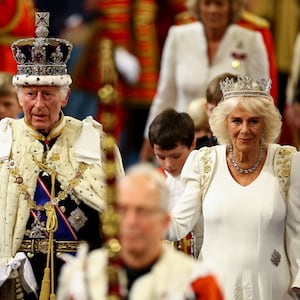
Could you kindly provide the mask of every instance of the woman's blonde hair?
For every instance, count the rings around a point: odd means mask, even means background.
[[[274,104],[269,98],[258,96],[260,97],[233,97],[222,102],[215,107],[209,120],[210,128],[220,144],[231,144],[231,141],[227,132],[227,120],[229,115],[237,105],[249,112],[256,114],[261,117],[262,117],[264,125],[263,137],[261,143],[271,143],[275,142],[279,135],[281,130],[282,120],[281,114],[278,109]]]
[[[235,23],[240,17],[242,10],[244,2],[243,0],[229,0],[229,2],[231,7],[231,11],[229,19],[230,23]],[[186,0],[186,6],[189,12],[199,20],[201,21],[200,13],[199,8],[199,2],[202,0]]]

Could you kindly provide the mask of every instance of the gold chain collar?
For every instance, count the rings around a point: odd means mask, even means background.
[[[55,179],[58,173],[54,169],[49,167],[45,164],[39,161],[33,156],[33,159],[40,169],[48,173],[51,177],[52,185],[51,192],[51,196],[50,200],[52,204],[58,204],[59,201],[66,199],[69,194],[73,200],[74,198],[74,189],[79,183],[83,176],[83,173],[88,169],[88,165],[82,162],[80,162],[77,170],[74,177],[70,181],[69,179],[68,185],[59,192],[55,198]],[[29,207],[32,209],[42,210],[43,208],[37,205],[35,201],[31,197],[28,191],[28,186],[24,182],[24,180],[20,172],[13,159],[8,161],[7,165],[10,172],[15,179],[14,184],[16,182],[19,193],[23,194],[25,199],[28,203]]]

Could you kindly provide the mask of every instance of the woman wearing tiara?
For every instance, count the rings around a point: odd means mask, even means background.
[[[274,143],[280,132],[281,124],[281,116],[269,94],[270,82],[266,80],[255,81],[248,77],[238,77],[237,81],[227,78],[220,83],[223,94],[223,101],[214,109],[209,122],[212,130],[221,145],[194,151],[190,154],[182,171],[182,178],[185,188],[183,196],[172,211],[172,221],[167,234],[168,239],[178,240],[190,231],[199,218],[203,220],[204,239],[199,259],[212,265],[218,278],[226,300],[242,299],[253,300],[280,300],[295,299],[300,283],[300,275],[299,271],[300,257],[300,153],[290,146],[281,146]]]

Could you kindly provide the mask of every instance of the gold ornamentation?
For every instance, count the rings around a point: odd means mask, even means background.
[[[233,60],[232,63],[232,67],[235,69],[239,69],[241,64],[239,60]]]
[[[65,206],[61,206],[59,207],[62,212],[65,213],[66,211],[66,207]]]
[[[201,159],[202,170],[203,170],[200,182],[201,192],[201,199],[203,199],[205,193],[207,188],[212,174],[213,168],[213,158],[212,156],[213,152],[213,148],[209,147],[203,147],[200,151],[202,155],[201,154],[200,161]]]
[[[286,199],[287,193],[289,188],[290,180],[291,159],[293,154],[296,150],[294,147],[288,146],[281,146],[275,155],[275,165],[274,163],[275,172],[278,178],[281,190]]]
[[[117,253],[119,253],[121,249],[121,246],[119,240],[115,238],[113,238],[109,240],[108,243],[109,246],[112,251],[112,252]]]
[[[53,153],[52,156],[52,161],[59,161],[60,160],[60,156],[59,153]]]
[[[32,256],[36,253],[41,253],[46,254],[48,250],[48,246],[49,240],[47,239],[24,239],[22,242],[20,247],[18,251],[26,252],[28,257],[29,252]],[[66,252],[64,253],[76,252],[81,242],[77,241],[58,241],[54,240],[54,251],[59,252]]]
[[[57,197],[60,199],[58,200],[63,200],[67,198],[68,193],[65,191],[59,191]]]
[[[36,210],[44,210],[44,207],[37,205],[35,201],[31,197],[28,191],[28,186],[24,183],[24,179],[20,174],[20,172],[15,163],[13,159],[8,161],[7,166],[15,180],[19,192],[24,195],[24,199],[27,201],[30,208]],[[70,194],[71,199],[75,200],[74,188],[78,185],[80,181],[83,177],[83,173],[87,170],[88,166],[84,163],[80,163],[74,177],[70,180],[68,185],[65,188],[61,185],[62,191],[58,191],[57,197],[52,198],[52,204],[57,205],[61,200],[65,200]],[[56,171],[44,165],[43,163],[39,162],[34,158],[34,160],[39,164],[40,168],[49,174],[56,174]]]
[[[106,133],[103,140],[103,145],[105,152],[104,172],[106,176],[106,199],[107,207],[101,215],[103,233],[105,242],[104,244],[107,250],[108,256],[107,270],[108,282],[107,299],[112,300],[117,300],[122,299],[121,286],[119,282],[119,272],[121,267],[119,261],[119,253],[121,248],[118,240],[119,218],[118,214],[115,209],[116,203],[114,188],[116,176],[116,171],[113,134],[117,119],[114,113],[115,106],[118,100],[118,91],[116,87],[118,74],[115,69],[113,58],[113,46],[110,40],[102,39],[100,46],[100,51],[99,55],[101,64],[101,70],[102,86],[98,93],[99,99],[103,106],[102,112],[100,115],[100,119]]]
[[[18,184],[22,184],[23,182],[23,178],[21,176],[17,176],[15,182]]]
[[[106,151],[113,151],[115,144],[115,140],[113,136],[106,136],[104,140],[103,141],[103,146]]]

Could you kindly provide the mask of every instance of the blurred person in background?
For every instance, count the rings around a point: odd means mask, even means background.
[[[215,144],[213,138],[209,125],[207,112],[206,108],[208,104],[206,98],[202,98],[198,99],[192,100],[188,107],[187,112],[191,117],[194,123],[195,131],[195,137],[196,143],[195,148],[198,149],[204,146],[212,146]]]
[[[293,50],[292,62],[291,64],[290,73],[288,79],[287,87],[286,92],[286,105],[289,106],[295,99],[296,95],[299,91],[300,73],[300,32],[299,32],[296,39]]]
[[[276,56],[276,63],[278,75],[278,98],[277,105],[281,113],[284,112],[286,100],[286,91],[288,79],[291,69],[293,66],[293,52],[296,39],[300,29],[299,14],[300,5],[298,0],[281,1],[279,0],[244,0],[248,10],[256,15],[260,16],[267,20],[271,24],[271,28],[274,39],[274,45]],[[288,101],[292,102],[292,98],[288,97]]]
[[[6,117],[12,118],[16,118],[21,114],[22,110],[22,108],[19,103],[18,100],[15,87],[13,86],[12,81],[13,75],[9,73],[5,72],[0,72],[0,120]]]
[[[0,71],[5,71],[10,73],[15,74],[17,70],[17,65],[15,61],[11,52],[10,46],[16,39],[30,37],[34,36],[35,30],[34,15],[35,11],[34,2],[31,0],[2,0],[0,3],[0,54],[1,59]]]
[[[283,125],[279,141],[279,143],[284,145],[289,144],[294,145],[300,151],[300,34],[299,32],[294,46],[291,69],[288,79],[287,87],[286,92],[286,101],[283,113]]]
[[[59,280],[58,300],[95,300],[102,299],[159,300],[184,300],[188,299],[203,300],[223,300],[222,292],[208,266],[202,264],[182,253],[171,248],[163,243],[163,237],[167,229],[170,218],[168,211],[169,191],[164,178],[152,164],[139,164],[129,168],[126,175],[117,182],[116,197],[116,212],[120,218],[119,231],[120,251],[118,259],[118,265],[109,265],[108,250],[103,248],[92,251],[88,256],[85,248],[81,248],[78,256],[65,265]],[[112,271],[116,271],[115,277],[110,276]],[[107,295],[111,292],[111,298]]]
[[[283,145],[291,145],[295,146],[299,151],[300,149],[300,85],[299,83],[296,89],[292,103],[287,104],[284,112],[283,119],[283,124],[279,140],[278,142]]]
[[[208,82],[214,77],[221,73],[228,72],[235,74],[248,75],[254,78],[269,77],[269,68],[267,51],[260,33],[243,28],[235,24],[239,18],[243,7],[243,0],[191,0],[186,2],[189,9],[198,20],[198,22],[180,26],[171,26],[164,47],[161,64],[158,87],[150,110],[144,133],[145,139],[140,154],[141,161],[152,159],[153,153],[147,137],[148,128],[154,117],[163,110],[167,108],[173,108],[179,111],[186,111],[189,104],[193,99],[204,97]]]

